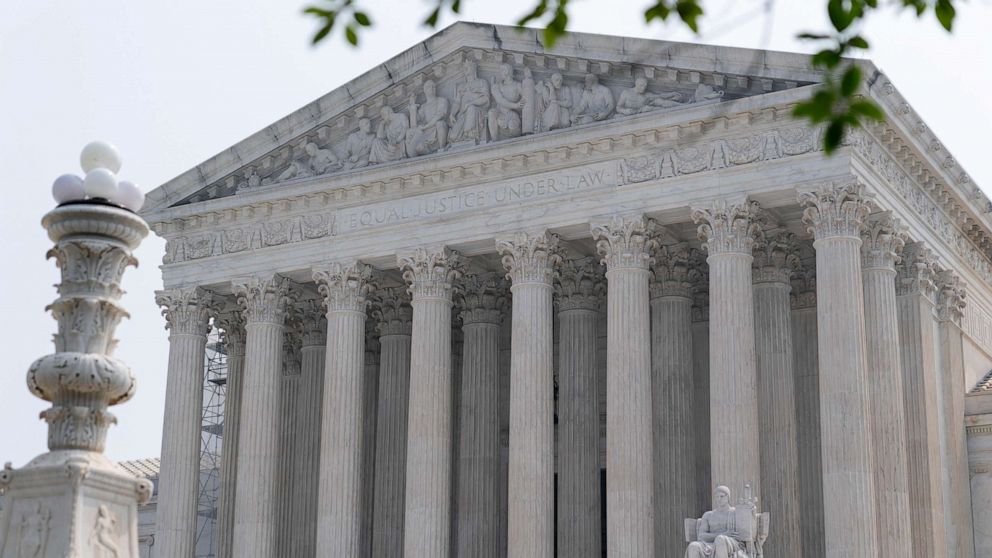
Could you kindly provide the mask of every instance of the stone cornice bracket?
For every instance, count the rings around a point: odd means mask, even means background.
[[[897,276],[896,280],[897,294],[902,295],[914,294],[923,296],[932,302],[936,302],[936,282],[938,269],[935,254],[921,242],[907,242],[904,247],[901,259],[897,264]]]
[[[598,310],[601,301],[606,292],[606,285],[602,267],[592,256],[580,259],[564,261],[561,265],[555,285],[555,301],[559,311],[578,310],[585,310],[594,311]]]
[[[618,215],[610,218],[608,222],[591,226],[593,237],[596,241],[596,247],[602,263],[607,266],[607,272],[620,268],[630,268],[647,270],[653,263],[652,254],[660,245],[656,237],[658,226],[654,220],[640,216],[622,216]]]
[[[166,329],[170,331],[170,335],[195,335],[206,336],[210,331],[209,319],[213,316],[217,316],[223,304],[223,299],[217,296],[212,292],[197,286],[155,291],[155,302],[162,307],[162,314],[166,321]]]
[[[798,243],[795,234],[782,230],[763,231],[758,234],[753,247],[752,278],[753,283],[779,283],[790,285],[793,272],[800,263]]]
[[[411,254],[398,256],[398,263],[403,275],[403,279],[410,285],[409,291],[413,299],[440,299],[451,303],[454,286],[454,282],[461,277],[464,271],[465,263],[461,255],[457,252],[444,247],[428,248],[423,247],[415,249]]]
[[[483,323],[500,324],[508,305],[508,286],[506,280],[493,272],[487,272],[478,274],[471,273],[467,274],[461,279],[458,291],[455,298],[458,309],[458,315],[464,325]]]
[[[895,266],[899,259],[908,237],[905,226],[889,212],[882,212],[868,216],[865,229],[862,235],[862,261],[863,269],[877,269],[895,272]]]
[[[758,211],[757,203],[745,199],[730,201],[721,198],[693,207],[691,215],[693,221],[698,224],[697,234],[710,257],[725,254],[751,255],[755,237],[760,230],[760,225],[755,220],[755,215]]]
[[[245,350],[246,333],[244,328],[245,324],[244,314],[238,310],[229,310],[217,314],[214,318],[214,326],[221,331],[221,338],[226,350],[227,356],[244,356]]]
[[[277,274],[270,274],[250,277],[232,281],[232,288],[237,298],[239,306],[243,309],[245,318],[247,324],[258,323],[267,323],[279,325],[284,325],[285,319],[294,301],[293,297],[296,293],[292,281]]]
[[[300,317],[299,329],[302,337],[302,347],[323,346],[326,344],[326,317],[323,307],[323,299],[309,299],[301,300],[297,305],[297,312]]]
[[[966,302],[966,291],[965,286],[959,277],[949,269],[938,272],[936,283],[937,293],[937,312],[939,321],[949,321],[960,327]]]
[[[656,250],[653,264],[651,268],[653,279],[650,285],[650,295],[652,299],[664,297],[675,297],[692,299],[694,294],[694,285],[699,279],[701,271],[690,264],[693,251],[687,243],[681,242],[676,244],[661,246]]]
[[[502,264],[507,271],[507,276],[512,282],[511,290],[522,283],[538,283],[552,285],[556,274],[556,268],[563,260],[563,256],[558,235],[546,232],[536,233],[521,232],[517,232],[511,239],[497,239],[496,244],[497,251],[501,254]]]
[[[866,220],[871,211],[870,194],[866,192],[864,187],[857,179],[843,182],[823,184],[813,190],[800,192],[797,197],[798,202],[805,207],[802,218],[809,232],[813,234],[816,240],[839,237],[852,237],[860,240],[860,236],[865,227]]]
[[[350,312],[366,313],[370,301],[368,296],[375,291],[376,285],[373,276],[373,267],[354,261],[352,262],[333,262],[322,267],[314,267],[313,272],[313,278],[317,285],[328,314],[341,311]]]
[[[377,324],[377,329],[380,336],[391,335],[404,335],[408,336],[412,334],[412,310],[410,296],[408,289],[400,287],[392,287],[378,290],[372,301],[372,316]]]

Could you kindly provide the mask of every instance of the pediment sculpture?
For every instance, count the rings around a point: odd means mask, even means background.
[[[688,546],[684,558],[763,558],[763,543],[768,538],[769,513],[759,513],[757,499],[751,496],[750,485],[745,485],[745,493],[735,506],[731,506],[731,492],[727,486],[717,486],[714,492],[714,509],[704,513],[701,518],[685,518],[685,535]]]

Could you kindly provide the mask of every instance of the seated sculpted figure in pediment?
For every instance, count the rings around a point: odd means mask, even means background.
[[[655,94],[647,91],[647,79],[643,77],[637,77],[633,88],[622,90],[616,105],[616,113],[623,115],[630,115],[648,112],[659,109],[680,106],[681,93],[675,92],[670,92]]]
[[[718,486],[714,492],[714,509],[704,513],[702,519],[686,519],[686,538],[689,543],[684,558],[762,558],[762,545],[768,534],[769,515],[765,513],[758,514],[756,501],[750,498],[749,487],[745,487],[745,496],[737,507],[730,506],[731,496],[730,489],[725,486]]]
[[[385,106],[380,109],[380,120],[376,134],[376,138],[372,141],[369,159],[369,163],[386,163],[402,159],[407,156],[406,147],[406,139],[409,126],[409,121],[406,115],[395,113],[391,107]]]

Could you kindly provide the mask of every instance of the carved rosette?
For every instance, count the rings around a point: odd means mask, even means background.
[[[698,224],[697,235],[710,256],[725,254],[738,254],[751,255],[755,237],[761,227],[754,221],[759,208],[754,201],[729,202],[723,199],[717,199],[704,206],[694,207],[691,216],[694,222]]]
[[[300,319],[301,347],[322,346],[326,345],[326,326],[327,328],[326,316],[323,310],[323,301],[320,299],[306,299],[301,301],[297,306],[297,311]]]
[[[30,366],[27,376],[28,387],[33,394],[54,404],[40,415],[49,424],[48,445],[51,450],[74,449],[102,452],[105,446],[107,427],[117,420],[106,408],[132,398],[135,388],[134,379],[128,366],[112,355],[117,342],[113,337],[118,322],[129,314],[118,304],[121,296],[120,280],[126,267],[137,264],[131,253],[149,231],[143,219],[126,210],[94,204],[79,204],[59,207],[45,215],[43,223],[55,245],[47,255],[55,258],[61,272],[61,282],[56,286],[59,296],[49,307],[58,324],[58,331],[54,337],[56,353],[38,359]]]
[[[162,314],[166,321],[166,329],[170,331],[170,335],[195,335],[204,336],[208,334],[210,330],[209,319],[218,313],[222,300],[208,290],[193,286],[177,288],[169,290],[156,291],[155,296],[156,303],[163,308]]]
[[[936,303],[936,282],[938,269],[934,253],[921,242],[910,242],[905,245],[901,258],[896,267],[897,274],[896,285],[898,295],[920,295]]]
[[[960,327],[966,302],[966,289],[960,278],[954,272],[947,270],[939,271],[936,282],[937,292],[937,309],[939,321],[950,321]]]
[[[314,268],[313,277],[318,286],[318,291],[323,297],[328,313],[341,311],[365,313],[369,302],[369,295],[376,289],[371,266],[355,262],[344,263],[336,262],[322,268]]]
[[[408,336],[412,334],[412,310],[410,296],[407,289],[401,288],[387,288],[377,292],[372,304],[372,316],[375,321],[379,335],[404,335]]]
[[[602,267],[595,258],[589,257],[576,260],[567,260],[562,263],[555,286],[555,301],[560,311],[577,310],[597,311],[602,299],[606,292],[606,285]]]
[[[233,282],[232,286],[239,305],[242,309],[247,324],[258,323],[267,323],[283,325],[287,314],[294,302],[293,298],[296,294],[295,285],[287,278],[276,275],[256,276]]]
[[[559,246],[560,239],[557,235],[545,232],[537,234],[518,232],[510,239],[500,239],[496,241],[497,250],[502,256],[501,260],[502,264],[507,271],[507,276],[514,286],[523,283],[541,283],[551,285],[554,279],[556,266],[563,261],[562,252]]]
[[[864,186],[857,181],[825,184],[812,191],[802,192],[798,195],[798,202],[805,207],[803,214],[803,221],[808,227],[808,231],[813,234],[817,240],[838,237],[851,237],[858,238],[865,227],[866,220],[871,211],[869,194],[865,192]]]
[[[398,262],[403,275],[403,279],[410,285],[409,291],[414,300],[421,299],[440,299],[451,302],[454,282],[462,275],[464,268],[464,260],[458,252],[443,248],[418,248],[411,254],[399,257]]]
[[[799,264],[799,248],[794,234],[786,231],[773,231],[759,233],[753,248],[752,277],[753,283],[780,283],[791,285],[791,279],[793,272]]]
[[[655,260],[651,268],[653,279],[650,285],[651,298],[676,297],[692,299],[694,294],[694,283],[698,281],[699,270],[692,267],[690,261],[693,251],[685,242],[673,245],[661,246],[656,252]]]
[[[596,242],[597,251],[608,271],[620,268],[648,269],[653,262],[652,254],[659,244],[655,235],[657,224],[654,220],[641,217],[626,218],[621,216],[614,216],[609,222],[592,226],[592,235]]]
[[[500,324],[508,303],[508,286],[505,280],[493,272],[476,274],[467,274],[461,279],[456,299],[459,317],[464,325],[483,323]]]
[[[888,212],[869,216],[862,237],[862,261],[863,269],[873,269],[886,270],[894,272],[899,255],[906,243],[907,235],[904,226]]]

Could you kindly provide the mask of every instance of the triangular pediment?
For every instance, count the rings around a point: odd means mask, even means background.
[[[353,172],[419,157],[463,150],[530,135],[565,134],[570,130],[650,113],[660,114],[818,83],[820,73],[812,69],[807,55],[575,33],[569,34],[550,51],[543,48],[538,30],[459,22],[253,135],[149,193],[144,211],[147,215],[171,207],[237,195],[243,192]]]

